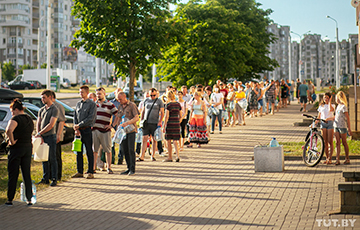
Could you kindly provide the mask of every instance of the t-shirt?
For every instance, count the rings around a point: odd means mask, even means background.
[[[309,96],[307,95],[308,87],[306,84],[301,84],[299,87],[299,96]]]
[[[336,109],[335,115],[334,126],[334,127],[339,128],[347,128],[347,119],[344,113],[348,111],[347,107],[343,104],[339,104]]]
[[[93,128],[93,130],[98,130],[101,132],[108,132],[112,130],[108,129],[110,130],[106,130],[105,126],[109,125],[112,117],[112,115],[116,115],[118,110],[114,105],[112,102],[106,100],[102,103],[98,102],[96,103],[97,109],[96,119]]]
[[[124,105],[120,104],[118,108],[118,111],[117,116],[121,117],[120,118],[124,115],[127,120],[131,120],[132,119],[140,114],[138,109],[135,103],[128,100],[126,104]],[[134,131],[137,132],[137,125],[134,125],[135,128]]]
[[[267,95],[270,96],[276,95],[275,94],[276,87],[275,84],[273,84],[268,88],[267,93]]]
[[[31,147],[32,145],[32,133],[34,129],[34,124],[30,116],[26,114],[20,114],[11,118],[11,120],[17,121],[17,125],[13,132],[14,140],[17,140],[16,144],[11,146],[10,147],[10,148],[14,148]]]
[[[153,124],[157,124],[159,121],[160,117],[159,113],[161,108],[164,108],[164,104],[160,98],[156,99],[153,100],[149,98],[147,98],[144,102],[144,107],[145,109],[143,118],[146,119],[148,116],[147,123]],[[152,106],[155,100],[157,100],[156,101],[153,107]],[[148,117],[149,110],[150,112],[149,116]],[[152,107],[152,109],[150,108]],[[151,109],[151,112],[150,110]]]
[[[225,106],[227,102],[227,98],[226,100],[228,94],[228,90],[224,88],[222,89],[220,89],[220,93],[222,93],[224,97],[223,96],[224,100],[224,101]]]
[[[318,111],[320,114],[320,119],[322,119],[326,120],[328,118],[333,116],[333,112],[330,112],[330,108],[329,104],[325,104],[320,106],[319,105]],[[335,109],[335,105],[332,104],[331,106]]]
[[[211,95],[211,99],[214,104],[215,102],[215,104],[220,102],[222,97],[223,99],[224,97],[225,96],[221,93],[212,93]],[[223,108],[221,103],[220,106],[219,104],[216,108],[220,110],[224,109]]]
[[[236,96],[235,97],[236,99],[240,99],[240,100],[246,97],[245,92],[241,91],[242,92],[236,92]]]
[[[41,119],[40,129],[39,131],[43,129],[44,127],[50,123],[51,117],[53,117],[58,118],[58,114],[59,112],[57,108],[53,103],[49,108],[46,108],[46,105],[41,108],[38,113],[38,117],[42,118]],[[42,134],[42,136],[47,136],[51,135],[56,134],[56,126],[55,124],[51,130],[47,132]]]

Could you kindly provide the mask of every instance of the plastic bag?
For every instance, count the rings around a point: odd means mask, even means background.
[[[114,138],[113,136],[112,142],[119,144],[121,144],[121,143],[125,138],[126,140],[126,134],[123,127],[118,127],[118,128],[115,133]]]
[[[142,129],[140,128],[136,134],[136,137],[135,142],[138,143],[142,143],[143,133]]]
[[[246,109],[248,105],[248,103],[246,99],[244,99],[246,98],[242,99],[238,102],[239,106],[243,109]]]
[[[40,145],[39,146],[34,154],[34,161],[39,162],[44,162],[48,161],[49,155],[49,146],[45,143],[44,143]]]
[[[154,139],[157,143],[157,141],[161,141],[162,139],[162,131],[160,126],[158,126],[154,133]]]

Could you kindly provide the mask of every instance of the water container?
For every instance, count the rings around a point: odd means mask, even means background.
[[[161,141],[162,139],[162,133],[161,126],[158,126],[154,133],[154,140],[157,141]]]
[[[20,197],[21,201],[27,202],[25,187],[24,183],[22,182],[20,185]],[[35,204],[37,200],[36,197],[36,187],[33,180],[32,182],[32,191],[33,195],[31,199],[31,203],[34,204]]]
[[[277,140],[275,139],[277,138],[272,138],[272,140],[270,142],[269,147],[279,147],[279,144]]]
[[[134,131],[135,130],[135,126],[133,124],[129,124],[131,125],[126,125],[128,126],[124,127],[124,129],[126,133],[130,133]],[[127,122],[129,120],[127,117],[126,119],[124,114],[122,117],[122,121],[121,123]]]
[[[248,105],[248,103],[246,99],[244,99],[246,98],[242,99],[238,102],[239,106],[243,109],[246,109]]]
[[[136,135],[136,141],[135,139],[136,143],[142,143],[143,133],[142,129],[140,129],[142,128],[138,129],[138,131]]]
[[[126,134],[124,130],[124,127],[119,127],[115,133],[114,138],[113,136],[112,142],[119,144],[121,144],[121,143],[125,138],[126,140]]]
[[[82,143],[80,138],[76,137],[72,143],[72,151],[81,152],[81,149]]]

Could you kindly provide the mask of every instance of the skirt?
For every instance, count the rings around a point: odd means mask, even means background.
[[[190,119],[189,126],[189,137],[190,143],[206,144],[210,141],[208,141],[207,127],[205,123],[204,124],[204,119],[203,115],[192,115],[194,116]]]

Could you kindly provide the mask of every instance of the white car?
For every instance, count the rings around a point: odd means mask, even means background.
[[[11,104],[0,104],[0,128],[6,129],[8,122],[12,117],[12,116],[9,105]],[[24,111],[24,112],[30,116],[34,121],[35,123],[37,118],[30,110],[29,111],[26,107]]]

